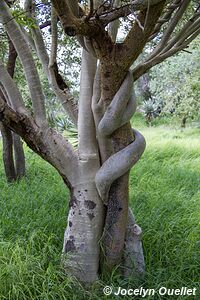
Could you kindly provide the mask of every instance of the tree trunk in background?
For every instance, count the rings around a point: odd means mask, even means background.
[[[0,123],[0,128],[2,136],[3,150],[3,161],[5,173],[7,180],[9,183],[21,178],[26,175],[25,174],[25,157],[24,153],[23,146],[20,136],[12,132],[7,126],[2,123]]]
[[[138,89],[143,101],[149,101],[147,100],[152,99],[151,90],[150,91],[150,86],[149,81],[150,83],[150,77],[148,73],[145,74],[138,79],[137,84]]]
[[[14,152],[15,162],[16,178],[19,179],[25,176],[25,157],[23,148],[23,144],[21,140],[20,136],[15,133],[13,133],[13,138]]]
[[[187,117],[183,117],[181,121],[181,127],[183,128],[187,127],[186,126]]]
[[[14,162],[13,155],[13,140],[12,131],[6,126],[2,123],[0,123],[0,127],[2,136],[3,148],[3,160],[4,168],[7,180],[9,183],[15,181],[16,179],[16,175]]]
[[[23,147],[20,136],[19,137],[16,133],[12,133],[12,131],[5,125],[1,124],[0,129],[1,129],[3,144],[3,160],[5,172],[7,179],[8,182],[12,182],[23,177],[25,174],[25,157]],[[8,36],[9,54],[7,65],[7,70],[12,79],[14,75],[15,65],[17,57],[17,53],[13,44],[9,37]],[[0,89],[0,96],[6,103],[6,99],[3,92]],[[14,158],[13,155],[13,151],[14,153]]]

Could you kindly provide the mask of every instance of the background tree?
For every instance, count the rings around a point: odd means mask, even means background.
[[[19,135],[13,132],[4,124],[0,121],[0,127],[2,136],[3,144],[3,160],[6,177],[8,182],[12,182],[19,179],[25,175],[25,157],[22,143]],[[16,61],[17,57],[17,53],[13,44],[10,39],[6,37],[8,40],[9,51],[8,55],[7,68],[8,74],[13,78],[14,74]],[[0,96],[5,102],[9,102],[5,91],[0,84]],[[1,73],[3,76],[3,69],[1,69]],[[0,68],[2,67],[0,64]]]
[[[155,67],[151,72],[150,88],[152,93],[154,97],[155,103],[162,102],[163,106],[163,112],[167,114],[172,114],[180,118],[181,127],[185,127],[187,118],[199,121],[200,117],[199,113],[200,109],[200,105],[199,98],[200,100],[199,67],[200,67],[199,60],[199,39],[196,39],[185,52],[180,53],[159,65],[159,67]],[[161,78],[158,83],[157,78]]]
[[[135,96],[132,83],[154,66],[187,46],[200,32],[200,13],[198,5],[188,0],[165,1],[161,0],[141,1],[95,1],[85,2],[86,9],[74,0],[52,0],[51,19],[51,50],[47,49],[37,19],[37,3],[30,0],[25,1],[25,10],[28,17],[35,22],[28,33],[24,27],[17,24],[4,0],[0,0],[0,20],[13,43],[20,59],[28,85],[33,108],[33,115],[28,111],[17,86],[5,69],[3,78],[7,75],[8,81],[0,80],[13,107],[0,100],[0,114],[2,122],[22,136],[28,145],[32,149],[57,169],[70,191],[71,195],[67,228],[65,232],[63,250],[63,263],[66,271],[83,281],[92,282],[98,278],[100,257],[100,245],[102,250],[101,272],[110,271],[119,264],[124,275],[128,276],[133,272],[137,276],[144,273],[144,261],[140,239],[141,231],[128,207],[128,188],[129,170],[140,158],[145,148],[145,138],[137,131],[132,129],[129,121],[136,109]],[[77,152],[68,141],[49,126],[45,111],[45,99],[32,52],[28,46],[28,42],[35,51],[43,67],[44,73],[53,91],[78,129],[78,147]],[[76,36],[83,48],[82,55],[79,102],[75,101],[58,67],[57,61],[58,31],[58,16],[66,35]],[[119,23],[117,19],[129,17],[133,17],[124,41],[116,42],[116,36]],[[150,40],[155,40],[153,49],[143,62],[135,62]],[[176,31],[177,25],[183,17],[185,21],[183,26]],[[189,7],[189,16],[185,13]],[[130,70],[134,62],[134,68]]]

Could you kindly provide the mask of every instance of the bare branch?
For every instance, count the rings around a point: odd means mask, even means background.
[[[161,52],[162,53],[166,52],[167,51],[171,48],[177,44],[178,45],[179,45],[197,30],[200,28],[200,12],[196,12],[193,17],[189,19],[179,32],[172,38],[170,39],[164,48]]]
[[[109,24],[108,31],[114,43],[116,40],[116,39],[120,23],[119,19],[118,19],[114,21]],[[121,2],[121,0],[115,0],[113,4],[113,7],[117,7]]]
[[[5,90],[8,97],[13,108],[17,111],[23,113],[28,114],[22,99],[20,92],[11,76],[10,76],[8,72],[1,61],[0,62],[0,82]]]
[[[90,9],[88,14],[85,19],[86,21],[90,19],[92,17],[94,10],[94,4],[93,0],[90,0]]]
[[[79,10],[78,0],[67,0],[67,1],[72,12],[74,16],[78,17],[79,13],[80,8]]]
[[[120,54],[121,57],[118,59],[124,60],[123,65],[125,67],[128,69],[132,63],[140,54],[153,31],[158,20],[162,12],[164,7],[165,1],[162,1],[155,5],[151,6],[150,6],[147,20],[146,18],[147,14],[147,10],[140,12],[138,19],[143,26],[144,28],[144,23],[146,19],[146,22],[146,27],[144,30],[139,26],[137,22],[136,21],[127,36],[125,40],[122,44],[123,50]],[[126,57],[125,61],[124,57]]]
[[[55,33],[57,22],[54,14],[54,23],[52,43],[52,47],[51,47],[53,52],[51,52],[53,56],[51,59],[51,64],[49,61],[49,56],[46,49],[40,28],[36,25],[31,29],[33,40],[31,44],[34,48],[41,62],[47,78],[55,94],[61,103],[63,107],[75,125],[77,124],[78,114],[78,108],[76,102],[74,98],[70,92],[68,87],[61,75],[60,75],[56,61],[53,64],[53,60],[55,60],[55,54],[57,46],[55,42]]]
[[[57,15],[55,10],[52,6],[51,13],[51,51],[49,63],[49,67],[51,67],[56,63],[57,57],[58,38],[57,23]]]
[[[109,11],[104,12],[99,15],[98,14],[98,18],[102,23],[102,24],[106,25],[113,21],[122,17],[125,17],[131,14],[136,11],[138,11],[145,10],[149,5],[149,0],[137,0],[133,1],[129,4],[125,5],[112,9]],[[164,0],[151,0],[150,5],[152,6],[157,4],[163,1]]]
[[[162,51],[166,45],[170,37],[177,25],[187,8],[191,0],[187,0],[183,1],[178,10],[170,21],[167,28],[164,32],[163,36],[161,39],[161,40],[151,55],[150,58],[152,58]]]
[[[77,34],[77,30],[75,25],[75,21],[77,21],[77,17],[73,14],[73,10],[71,4],[72,3],[71,1],[59,0],[51,0],[52,3],[55,9],[64,29],[65,33],[70,36],[74,36]],[[74,6],[73,7],[74,9]]]
[[[41,26],[39,26],[41,30],[51,25],[51,21],[47,21],[41,24],[39,25]]]
[[[78,152],[79,150],[79,155],[81,159],[85,159],[90,156],[98,153],[95,128],[92,110],[91,108],[93,87],[94,79],[96,71],[97,63],[97,59],[93,57],[83,49],[82,58],[81,70],[80,89],[79,112],[78,121],[79,143]]]
[[[156,47],[155,49],[146,60],[146,61],[140,64],[133,69],[133,74],[134,80],[136,80],[145,73],[151,68],[157,64],[161,63],[163,61],[167,58],[186,48],[191,42],[193,40],[199,35],[200,31],[200,12],[197,11],[183,26],[176,34],[175,36],[170,39],[164,45],[163,43],[161,48]],[[168,30],[167,28],[167,32],[169,32]]]
[[[161,27],[171,19],[172,15],[177,8],[181,5],[182,1],[183,0],[174,0],[173,2],[168,5],[165,12],[158,21],[155,27],[153,34],[151,35],[149,40],[151,40],[156,37],[159,32],[161,29]]]

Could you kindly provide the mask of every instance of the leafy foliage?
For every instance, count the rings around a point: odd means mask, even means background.
[[[199,40],[197,39],[191,46],[188,50],[191,52],[183,52],[175,56],[170,58],[157,67],[152,70],[151,75],[150,87],[156,101],[158,102],[162,101],[164,105],[164,111],[168,113],[173,113],[181,118],[186,118],[190,117],[195,119],[200,120],[200,100],[200,72],[199,74],[200,63],[199,59],[200,55],[200,51]]]

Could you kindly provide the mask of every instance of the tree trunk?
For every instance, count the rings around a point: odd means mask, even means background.
[[[123,259],[122,270],[124,277],[128,278],[132,277],[135,279],[143,279],[145,272],[145,264],[143,252],[142,242],[141,240],[142,232],[141,228],[137,225],[133,214],[131,210],[132,209],[129,209],[128,216],[128,220],[127,224],[126,233],[124,255]]]
[[[15,181],[16,179],[16,175],[14,163],[13,154],[13,140],[12,131],[5,125],[1,122],[0,121],[0,126],[1,130],[3,145],[3,160],[4,168],[7,180],[9,183]]]
[[[184,116],[181,121],[181,127],[183,128],[187,127],[186,126],[187,117]]]
[[[137,84],[139,91],[140,96],[142,97],[142,101],[147,101],[152,98],[150,87],[150,77],[148,73],[145,74],[138,79]]]
[[[128,172],[117,179],[111,186],[109,194],[103,239],[104,253],[104,264],[103,266],[104,272],[112,273],[114,267],[121,264],[124,248],[128,214],[129,192],[129,172]],[[120,66],[111,65],[106,61],[104,66],[102,68],[102,85],[104,104],[107,109],[113,98],[119,89],[126,75],[126,71],[121,70]],[[112,141],[113,153],[119,152],[133,142],[134,139],[130,123],[127,123],[113,132],[111,140]],[[122,100],[127,92],[126,89],[121,96]]]
[[[102,201],[99,196],[94,179],[95,178],[94,174],[98,166],[96,159],[92,159],[84,162],[80,162],[80,178],[77,178],[76,184],[70,188],[71,193],[67,226],[64,237],[63,254],[63,263],[65,271],[71,275],[73,275],[81,281],[86,283],[93,282],[98,279],[98,278],[100,247],[100,242],[102,234],[104,218],[104,209]]]
[[[16,176],[18,180],[24,176],[25,176],[25,157],[24,153],[23,144],[21,140],[20,136],[15,133],[13,133],[13,142],[14,148],[15,164]]]
[[[22,143],[21,142],[21,138],[16,133],[12,133],[12,131],[5,125],[1,124],[1,128],[3,143],[3,156],[4,166],[5,172],[7,179],[8,182],[12,182],[16,180],[17,179],[19,179],[25,175],[25,157]],[[14,75],[16,61],[17,57],[17,53],[13,44],[11,40],[8,35],[8,37],[9,53],[7,65],[7,70],[12,79]],[[0,90],[0,96],[5,102],[9,99],[6,99],[2,90]],[[13,152],[13,148],[14,146],[14,150],[15,162],[14,161]]]

